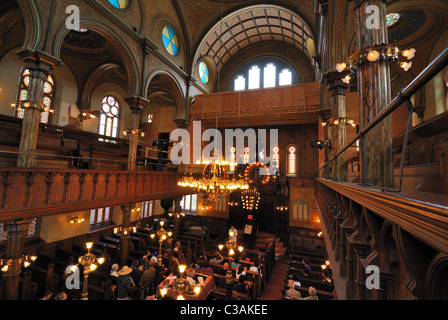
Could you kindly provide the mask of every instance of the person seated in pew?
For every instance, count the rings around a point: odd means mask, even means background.
[[[288,300],[298,300],[302,298],[301,292],[295,289],[296,284],[294,280],[293,279],[289,279],[288,282],[288,288],[289,289],[285,290],[284,298]]]
[[[116,263],[111,266],[111,271],[109,277],[109,278],[111,281],[111,291],[114,292],[117,286],[117,280],[119,276],[118,272],[119,268],[119,265]]]
[[[164,249],[167,250],[174,250],[173,242],[173,238],[168,238],[166,242],[164,244]]]
[[[297,299],[300,300],[319,300],[319,299],[317,295],[317,290],[313,287],[310,286],[308,292],[309,292],[309,296],[303,298]]]
[[[61,292],[53,299],[58,300],[67,300],[67,294],[65,292]]]
[[[210,263],[218,264],[222,264],[224,261],[224,257],[219,253],[221,252],[216,251],[213,258],[211,260],[210,258]]]
[[[135,284],[133,279],[131,276],[132,271],[133,273],[133,269],[127,266],[123,266],[123,268],[117,272],[119,276],[117,282],[117,300],[131,300],[131,295],[133,288],[134,290]]]
[[[181,243],[180,241],[176,241],[174,245],[173,251],[173,255],[179,256],[178,255],[181,250]]]
[[[215,273],[218,274],[222,275],[226,275],[228,270],[228,266],[229,266],[227,262],[224,263],[222,268],[216,268]]]
[[[328,267],[323,269],[322,274],[323,278],[322,281],[330,283],[332,283],[331,269],[329,269]]]
[[[209,263],[207,260],[203,262],[201,270],[205,272],[214,273],[214,271],[212,267],[210,267]]]
[[[187,268],[186,272],[185,270],[186,278],[186,279],[191,286],[195,286],[197,282],[196,275],[196,271],[195,269],[190,267],[191,268]]]
[[[201,270],[201,266],[195,262],[191,264],[190,267],[196,270]]]
[[[247,284],[245,284],[246,278],[246,276],[245,275],[241,275],[238,280],[238,282],[237,284],[233,286],[233,290],[239,293],[246,294],[248,289],[247,286]]]
[[[203,253],[202,251],[196,261],[198,265],[199,264],[201,267],[206,261],[208,264],[208,259],[207,259],[205,251],[203,251]]]
[[[231,266],[233,268],[237,268],[242,265],[238,262],[240,261],[238,256],[237,255],[234,259],[234,261],[232,261]]]
[[[311,267],[309,264],[309,261],[306,259],[302,259],[302,265],[303,263],[302,271],[303,275],[307,277],[310,275]]]
[[[258,260],[256,260],[253,265],[249,268],[249,271],[256,272],[258,272],[261,278],[262,276],[263,278],[262,271],[262,267],[261,269],[260,264]]]
[[[241,264],[237,269],[236,272],[236,278],[239,279],[242,275],[246,276],[247,272],[247,268],[242,266]]]

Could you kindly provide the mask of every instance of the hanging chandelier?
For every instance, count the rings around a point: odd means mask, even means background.
[[[240,190],[245,190],[249,189],[249,186],[244,179],[237,179],[234,175],[232,178],[227,174],[229,166],[237,164],[231,164],[225,161],[213,160],[215,161],[202,161],[203,168],[201,176],[198,180],[191,175],[183,177],[177,184],[182,187],[193,188],[198,194],[205,195],[210,202],[217,202],[222,197],[230,195],[233,191]]]

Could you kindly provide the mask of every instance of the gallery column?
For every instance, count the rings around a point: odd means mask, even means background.
[[[3,273],[4,289],[4,300],[18,300],[19,296],[19,287],[20,275],[22,271],[22,264],[21,259],[23,254],[24,242],[29,224],[29,221],[9,221],[4,223],[4,229],[7,234],[7,238],[6,259],[11,261],[7,271]]]
[[[19,148],[19,155],[17,165],[19,167],[35,167],[37,142],[42,108],[43,110],[44,85],[49,75],[56,66],[60,64],[60,61],[42,52],[35,52],[24,50],[17,53],[25,63],[25,68],[30,70],[28,91],[26,100],[20,106],[24,108],[24,115],[22,123],[22,127]]]
[[[125,100],[128,104],[131,110],[130,128],[129,137],[129,142],[128,165],[128,170],[132,171],[136,170],[136,162],[138,146],[138,138],[141,134],[140,127],[140,122],[143,111],[145,107],[149,104],[148,100],[141,97],[133,97],[131,98],[126,98]]]
[[[358,82],[360,122],[361,129],[387,106],[391,99],[390,78],[390,67],[387,59],[380,59],[381,48],[388,44],[388,35],[386,21],[386,0],[356,0],[354,10],[357,27],[357,50],[366,51],[366,58],[357,65],[358,73]],[[360,166],[366,169],[368,183],[388,188],[393,188],[392,130],[390,115],[365,136],[365,148],[366,152],[365,163]]]

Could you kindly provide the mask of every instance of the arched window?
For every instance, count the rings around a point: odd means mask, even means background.
[[[293,211],[293,219],[296,220],[303,220],[308,221],[309,219],[309,211],[308,204],[303,200],[299,200],[294,204]]]
[[[234,85],[234,90],[237,91],[242,91],[246,89],[246,79],[243,75],[239,75],[235,78]]]
[[[199,65],[199,74],[201,81],[205,84],[207,84],[209,80],[210,76],[209,70],[208,67],[204,61],[201,61]]]
[[[256,64],[249,69],[249,80],[248,89],[258,89],[260,86],[260,69]]]
[[[229,90],[239,91],[248,89],[271,88],[279,86],[293,85],[299,83],[298,73],[289,63],[281,59],[274,57],[263,57],[261,58],[257,58],[247,63],[235,72],[235,75],[229,84]]]
[[[232,164],[236,164],[236,149],[235,147],[231,147],[229,151],[229,162]],[[230,165],[229,168],[229,173],[234,173],[235,169],[235,165]]]
[[[288,161],[287,162],[287,175],[294,176],[298,175],[297,174],[297,148],[293,145],[288,147],[287,152]]]
[[[276,67],[273,63],[269,63],[265,66],[264,71],[264,76],[263,87],[266,88],[271,88],[276,86]]]
[[[52,76],[48,75],[46,82],[44,83],[43,94],[44,92],[43,102],[45,109],[41,113],[41,123],[48,124],[53,103],[54,84],[54,80]],[[30,76],[31,72],[30,69],[25,69],[21,76],[19,98],[19,104],[24,102],[28,100],[28,92],[30,81]],[[19,106],[17,107],[16,114],[17,118],[23,119],[24,115],[24,109]]]
[[[248,164],[250,160],[250,150],[247,146],[244,150],[244,156],[243,160],[244,164]]]
[[[116,98],[112,96],[106,96],[102,102],[102,106],[100,119],[99,134],[107,136],[116,138],[118,131],[118,127],[120,108],[119,104]],[[104,141],[101,138],[100,141]]]
[[[104,208],[92,209],[90,213],[90,221],[89,223],[91,228],[103,223],[108,222],[110,221],[111,213],[111,207],[106,207],[108,208]]]
[[[140,219],[146,218],[152,216],[153,214],[154,205],[154,201],[144,201],[146,202],[142,202],[142,209],[140,213]]]
[[[277,146],[273,148],[272,153],[272,163],[273,169],[274,169],[272,173],[275,174],[278,172],[279,172],[279,168],[280,160],[279,149]]]
[[[280,86],[291,85],[292,83],[292,73],[290,69],[285,68],[285,69],[282,70],[279,75],[279,84]]]
[[[180,203],[180,205],[184,211],[196,212],[197,210],[197,194],[193,194],[195,195],[188,195],[184,196]]]

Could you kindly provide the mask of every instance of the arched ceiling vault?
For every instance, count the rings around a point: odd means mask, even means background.
[[[308,39],[314,39],[311,29],[304,20],[296,13],[288,9],[279,6],[271,5],[257,5],[235,11],[235,12],[226,16],[211,29],[204,38],[199,47],[197,56],[195,61],[202,57],[207,56],[211,57],[214,61],[219,72],[228,61],[242,50],[252,45],[265,41],[276,41],[289,44],[304,53],[307,57],[312,59],[307,49],[307,43]]]

